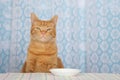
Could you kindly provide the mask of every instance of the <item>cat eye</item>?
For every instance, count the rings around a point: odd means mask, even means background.
[[[42,30],[38,27],[37,27],[34,29],[40,30]]]
[[[48,28],[47,31],[48,31],[52,30]]]

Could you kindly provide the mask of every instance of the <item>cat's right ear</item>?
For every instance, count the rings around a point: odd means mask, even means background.
[[[31,13],[31,22],[33,23],[38,20],[39,20],[37,16],[36,17],[35,13]]]

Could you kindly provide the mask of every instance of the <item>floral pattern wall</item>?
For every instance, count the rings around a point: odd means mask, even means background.
[[[120,73],[120,8],[120,0],[93,0],[90,2],[89,0],[85,1],[88,2],[86,6],[87,6],[86,13],[87,19],[86,17],[87,34],[87,40],[88,46],[87,53],[86,58],[87,56],[87,71],[90,72],[107,72]]]
[[[58,56],[61,57],[64,64],[66,68],[76,68],[81,69],[82,72],[107,72],[120,73],[120,26],[120,9],[119,11],[120,5],[119,6],[120,0],[66,0],[14,0],[0,0],[0,72],[20,72],[20,70],[26,58],[27,52],[27,48],[29,43],[30,37],[30,28],[31,24],[30,17],[30,13],[33,12],[37,14],[40,19],[46,19],[44,20],[50,19],[53,15],[57,14],[59,17],[57,27],[57,38],[58,52]]]

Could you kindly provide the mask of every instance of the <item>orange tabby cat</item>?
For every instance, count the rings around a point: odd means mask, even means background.
[[[58,17],[56,16],[55,16],[50,20],[47,21],[43,20],[39,20],[37,16],[33,13],[31,15],[31,20],[32,24],[31,29],[31,38],[30,43],[28,48],[28,52],[26,61],[22,69],[22,72],[49,72],[49,69],[54,68],[63,68],[63,65],[60,59],[60,58],[57,57],[57,52],[56,37],[56,25]]]

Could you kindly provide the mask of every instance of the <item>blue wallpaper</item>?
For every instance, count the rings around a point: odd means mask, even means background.
[[[28,0],[0,0],[0,72],[19,72],[26,58],[27,52],[27,48],[29,43],[30,37],[30,25],[31,27],[30,14],[31,12],[35,12],[41,20],[42,19],[46,19],[44,20],[50,19],[53,15],[57,14],[59,17],[57,27],[57,39],[58,51],[58,55],[62,60],[66,68],[76,68],[81,69],[82,72],[107,72],[120,73],[120,26],[120,9],[119,11],[120,5],[120,0],[66,0]]]
[[[87,31],[88,35],[87,36],[88,47],[87,58],[87,71],[90,72],[107,72],[120,73],[120,9],[119,11],[120,5],[120,0],[94,0],[94,1],[89,3],[89,0],[88,1],[87,9],[86,13],[87,19],[86,18]]]

